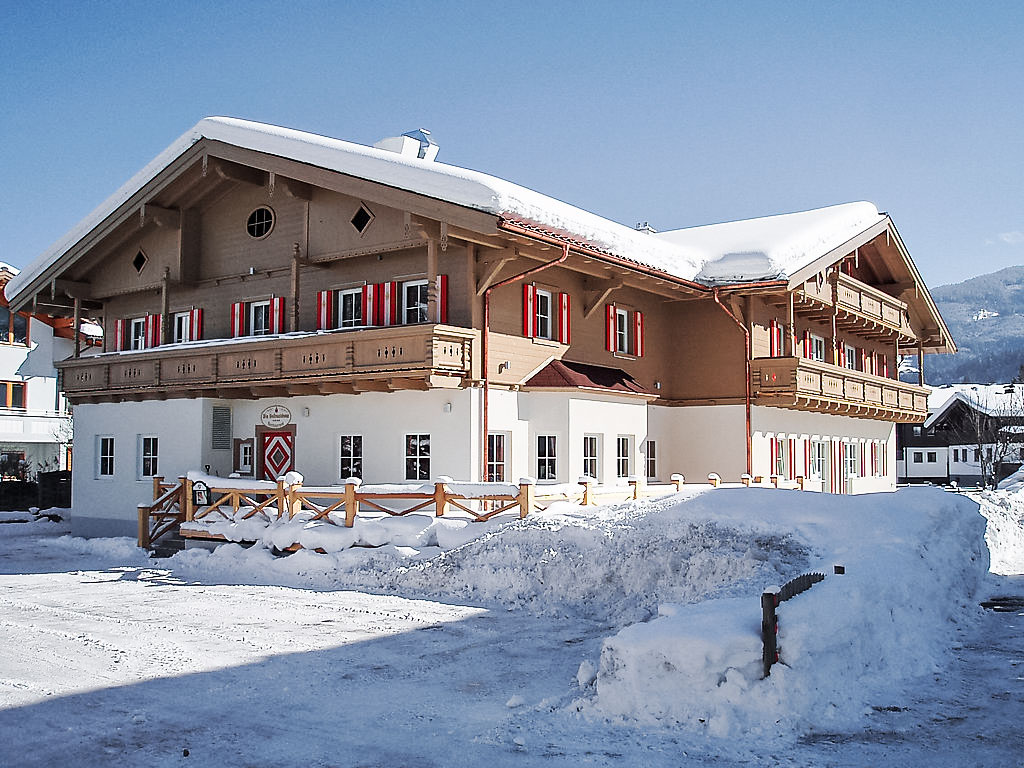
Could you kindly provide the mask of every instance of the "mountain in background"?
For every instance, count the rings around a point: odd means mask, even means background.
[[[1014,266],[954,284],[939,286],[930,291],[958,347],[956,355],[926,355],[924,362],[926,382],[931,385],[966,382],[975,383],[1009,382],[1019,373],[1024,362],[1024,266]]]

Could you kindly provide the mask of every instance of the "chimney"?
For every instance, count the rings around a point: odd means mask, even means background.
[[[376,142],[373,146],[379,149],[394,152],[404,157],[417,158],[432,161],[436,158],[439,148],[430,135],[430,131],[426,129],[419,129],[394,137],[386,138]]]
[[[642,223],[638,222],[635,227],[636,231],[643,232],[649,234],[653,234],[657,232],[647,221]]]

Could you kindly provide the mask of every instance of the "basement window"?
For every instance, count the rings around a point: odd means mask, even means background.
[[[247,233],[252,237],[258,239],[262,239],[270,234],[274,225],[274,213],[269,207],[263,206],[256,209],[249,215],[246,226]]]
[[[362,235],[373,220],[374,216],[366,207],[365,205],[361,205],[352,218],[351,223],[356,230]]]
[[[137,273],[141,273],[148,261],[148,259],[142,250],[139,250],[132,261],[132,266],[136,269]]]

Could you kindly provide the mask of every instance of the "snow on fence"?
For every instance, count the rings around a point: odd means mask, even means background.
[[[204,525],[218,521],[249,525],[254,531],[280,520],[292,520],[299,514],[306,521],[353,528],[357,516],[365,509],[376,515],[405,516],[431,507],[437,517],[443,517],[454,508],[468,515],[473,522],[484,522],[502,513],[515,512],[521,518],[558,500],[588,505],[665,495],[679,491],[684,483],[683,475],[672,475],[671,485],[649,485],[639,479],[630,479],[627,486],[600,486],[587,477],[578,483],[538,487],[533,479],[523,478],[518,485],[501,483],[470,483],[441,478],[431,484],[364,485],[354,477],[341,486],[313,487],[303,486],[299,473],[289,473],[275,482],[221,478],[192,472],[171,484],[160,477],[154,477],[152,502],[138,505],[138,545],[145,549],[178,526],[185,537],[223,539],[223,536],[203,531]],[[196,497],[197,486],[205,497]]]
[[[795,577],[780,588],[770,588],[761,594],[763,654],[762,658],[764,678],[770,676],[770,667],[780,659],[780,650],[778,644],[778,636],[779,628],[777,610],[780,604],[811,588],[816,583],[825,580],[825,574],[818,572],[811,572]],[[837,564],[834,568],[834,574],[845,574],[845,567]]]

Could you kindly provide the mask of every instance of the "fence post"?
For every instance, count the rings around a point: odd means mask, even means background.
[[[642,482],[639,478],[634,477],[627,480],[627,481],[632,490],[632,497],[634,501],[641,498],[643,489]]]
[[[535,481],[531,478],[521,478],[519,488],[518,501],[520,508],[520,518],[525,518],[529,512],[533,509],[535,493]]]
[[[185,477],[182,489],[185,499],[185,520],[190,523],[194,520],[193,487],[193,481]]]
[[[775,488],[779,487],[780,476],[776,474],[772,474],[770,478],[771,483]]]
[[[302,483],[293,483],[288,486],[288,490],[286,494],[288,511],[288,519],[291,520],[301,509],[302,502],[301,495],[301,491]]]
[[[186,510],[185,498],[186,480],[186,476],[182,475],[177,477],[179,490],[178,495],[178,512],[184,514]]]
[[[721,477],[716,473],[713,472],[708,475],[708,482],[714,487],[718,487],[721,483]]]
[[[138,546],[146,550],[150,549],[150,505],[139,504],[137,509],[138,517]]]
[[[676,473],[671,475],[670,480],[675,486],[676,492],[680,492],[685,481],[684,475]]]
[[[777,617],[778,593],[767,591],[761,595],[763,653],[762,660],[764,677],[769,677],[771,665],[778,660],[778,649],[777,640],[778,624]]]
[[[278,515],[278,519],[283,518],[287,513],[287,502],[286,493],[284,489],[284,484],[283,479],[278,478],[276,482],[275,496],[277,500]]]
[[[345,485],[345,527],[352,528],[359,509],[359,502],[357,496],[357,490],[361,482],[358,478],[347,478]]]
[[[587,476],[581,476],[578,481],[579,485],[583,486],[583,495],[581,503],[584,506],[594,503],[592,486],[593,488],[593,479]]]
[[[802,476],[796,476],[796,480],[799,490],[805,490],[805,478]]]
[[[447,491],[444,481],[439,481],[434,483],[434,493],[435,517],[443,517],[447,512],[449,507]]]
[[[152,480],[153,482],[153,499],[154,501],[162,495],[162,491],[161,487],[163,480],[163,476],[153,476]]]

